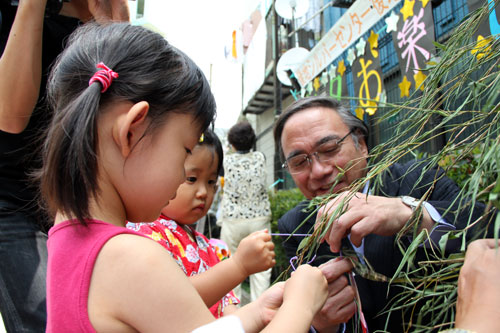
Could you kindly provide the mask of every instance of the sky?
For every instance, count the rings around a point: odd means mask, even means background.
[[[224,56],[224,45],[230,46],[232,31],[239,29],[243,21],[249,17],[252,11],[256,9],[260,1],[255,0],[145,0],[144,19],[160,30],[168,41],[191,57],[203,71],[210,82],[217,104],[217,118],[215,124],[215,128],[227,129],[236,123],[241,110],[241,64],[226,60]]]

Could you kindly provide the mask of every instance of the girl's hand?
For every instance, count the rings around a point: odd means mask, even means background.
[[[307,264],[303,264],[298,267],[296,271],[292,273],[291,277],[286,281],[283,299],[284,303],[292,302],[302,309],[311,311],[311,319],[323,307],[328,295],[328,283],[324,275],[320,269]]]
[[[266,230],[255,232],[244,238],[240,243],[233,257],[235,262],[242,270],[245,275],[248,276],[252,274],[264,271],[274,266],[276,262],[275,259],[274,245],[271,240],[271,237]]]

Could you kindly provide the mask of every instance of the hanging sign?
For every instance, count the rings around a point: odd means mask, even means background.
[[[352,67],[352,71],[355,96],[359,98],[357,103],[358,107],[355,109],[357,117],[362,120],[365,113],[373,117],[378,108],[378,105],[384,93],[384,89],[378,49],[378,35],[372,29],[370,36],[366,42],[362,39],[356,44],[357,52],[357,57],[353,62]]]
[[[337,58],[346,49],[356,41],[375,24],[388,12],[402,0],[367,0],[365,1],[356,1],[351,6],[339,20],[312,50],[304,62],[292,71],[300,84],[303,88]]]
[[[400,84],[401,97],[408,96],[410,88],[419,89],[423,90],[424,86],[423,83],[426,77],[425,70],[426,64],[435,53],[434,40],[434,25],[431,4],[429,0],[425,2],[412,0],[404,0],[404,4],[399,13],[399,19],[397,25],[397,30],[392,32],[393,41],[399,61],[401,72],[402,81]]]

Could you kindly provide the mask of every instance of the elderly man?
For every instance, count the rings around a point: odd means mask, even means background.
[[[330,227],[325,237],[326,243],[320,244],[314,264],[322,264],[340,251],[342,239],[348,235],[358,257],[369,262],[376,272],[391,278],[402,260],[402,255],[395,242],[397,233],[413,218],[421,198],[425,198],[418,226],[419,231],[425,228],[430,233],[431,243],[437,244],[443,233],[456,228],[460,229],[467,226],[469,214],[457,214],[457,197],[460,190],[451,180],[443,176],[441,170],[433,169],[423,172],[422,168],[413,162],[403,165],[394,163],[384,175],[382,187],[373,189],[368,182],[364,184],[363,193],[352,197],[348,203],[346,210]],[[368,151],[367,144],[368,130],[365,124],[335,100],[327,97],[309,97],[294,102],[277,120],[274,127],[274,138],[284,162],[283,166],[288,170],[297,186],[307,199],[338,192],[338,197],[319,209],[317,216],[309,216],[311,212],[303,211],[308,202],[303,202],[285,214],[277,223],[281,233],[309,234],[321,220],[322,214],[330,214],[347,194],[352,184],[365,176],[368,170]],[[336,259],[322,266],[331,287],[329,299],[313,323],[317,331],[333,331],[335,325],[344,322],[354,314],[353,287],[349,286],[344,274],[349,268],[345,261]],[[384,282],[374,282],[356,275],[356,284],[361,298],[362,308],[369,331],[384,330],[391,332],[400,332],[408,319],[400,313],[378,315],[401,289]],[[302,237],[284,237],[284,247],[288,257],[295,256]],[[472,221],[481,216],[485,206],[477,202],[472,214]],[[447,250],[452,251],[457,244],[447,243]],[[409,246],[410,236],[403,240]]]

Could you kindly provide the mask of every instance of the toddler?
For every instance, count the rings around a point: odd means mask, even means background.
[[[186,160],[185,164],[186,180],[177,190],[175,199],[171,200],[167,206],[162,209],[162,215],[153,223],[128,223],[127,227],[151,237],[166,248],[185,273],[191,280],[214,316],[218,318],[231,311],[229,306],[240,303],[231,290],[244,280],[248,275],[268,269],[275,264],[274,255],[274,245],[271,241],[271,236],[265,231],[256,232],[243,239],[234,255],[221,263],[213,247],[204,235],[196,231],[191,225],[206,215],[211,205],[217,189],[217,180],[222,171],[223,152],[221,143],[216,134],[211,130],[207,130]],[[201,274],[216,264],[209,274]]]

